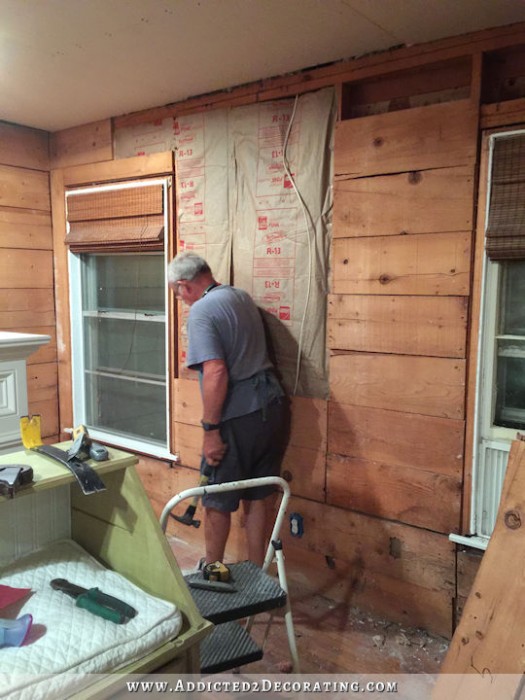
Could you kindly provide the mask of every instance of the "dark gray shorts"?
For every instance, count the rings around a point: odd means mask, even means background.
[[[212,473],[209,481],[209,485],[268,476],[279,476],[282,460],[288,439],[289,419],[288,400],[284,397],[266,406],[264,421],[262,410],[225,421],[220,428],[222,440],[229,446],[220,466],[211,468]],[[266,497],[276,490],[274,486],[266,486],[215,494],[207,494],[202,497],[203,506],[226,512],[232,512],[238,509],[240,500],[258,500]]]

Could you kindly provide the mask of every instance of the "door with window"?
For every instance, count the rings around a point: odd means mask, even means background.
[[[169,421],[166,256],[164,232],[168,230],[168,179],[75,189],[66,193],[68,227],[73,393],[74,424],[86,424],[92,437],[126,448],[161,457],[169,455]]]
[[[525,130],[493,134],[489,137],[488,186],[479,360],[478,371],[476,432],[477,440],[473,478],[471,533],[487,541],[495,525],[511,442],[519,431],[525,431]]]

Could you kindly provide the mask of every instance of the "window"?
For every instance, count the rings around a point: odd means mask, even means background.
[[[501,263],[501,279],[499,293],[499,304],[500,314],[496,338],[496,371],[494,417],[494,426],[515,429],[525,429],[525,260]]]
[[[97,221],[70,227],[69,235],[73,241],[69,253],[73,384],[73,407],[75,424],[85,424],[93,437],[115,445],[157,456],[168,456],[169,439],[167,361],[167,314],[166,258],[162,243],[153,245],[151,241],[151,223],[135,215],[131,217],[105,217],[103,212],[97,211]],[[101,192],[106,201],[115,191],[120,198],[119,187],[89,188],[88,196],[92,198]],[[112,231],[126,229],[124,245],[112,239]],[[141,247],[140,234],[149,230],[147,244]],[[83,197],[87,190],[75,190],[68,197]],[[72,210],[77,211],[84,206],[75,201]],[[88,230],[88,243],[83,236],[82,226]],[[127,192],[125,208],[128,212],[130,196]],[[128,187],[147,187],[151,185],[142,183]],[[137,227],[132,224],[135,218],[141,220]]]
[[[477,402],[470,531],[479,546],[485,548],[496,521],[511,443],[518,430],[525,430],[525,131],[492,134],[488,137],[490,152],[487,177],[488,183],[484,270],[480,326],[480,336],[478,365]]]
[[[485,278],[485,310],[483,318],[480,391],[479,395],[481,434],[485,439],[511,441],[515,436],[517,430],[525,429],[525,303],[525,261],[511,261],[493,262],[488,260]]]

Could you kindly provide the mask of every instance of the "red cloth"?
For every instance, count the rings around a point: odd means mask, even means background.
[[[3,585],[0,584],[0,609],[5,608],[20,600],[31,592],[31,589],[27,588],[13,588],[9,586]]]

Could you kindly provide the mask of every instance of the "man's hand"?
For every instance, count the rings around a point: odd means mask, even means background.
[[[219,430],[214,430],[212,431],[208,431],[204,433],[203,446],[203,454],[207,464],[213,467],[217,467],[220,463],[227,449],[227,444],[223,442]]]

